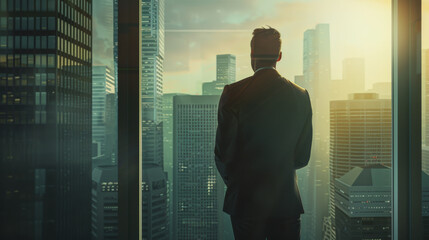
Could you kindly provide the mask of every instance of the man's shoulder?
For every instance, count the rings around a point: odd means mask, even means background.
[[[228,92],[233,93],[239,92],[245,86],[249,83],[252,78],[252,76],[248,76],[250,77],[245,78],[233,83],[226,85]]]
[[[307,94],[307,90],[304,88],[289,80],[283,77],[281,77],[282,81],[286,82],[284,83],[288,85],[289,85],[292,90],[293,91],[299,95],[302,96],[306,96]]]

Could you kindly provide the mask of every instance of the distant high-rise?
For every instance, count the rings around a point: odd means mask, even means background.
[[[392,209],[391,200],[391,178],[392,168],[377,164],[375,165],[368,165],[364,167],[355,167],[346,173],[342,177],[335,179],[335,211],[336,239],[358,240],[365,239],[378,239],[387,240],[391,239],[391,213]],[[429,177],[426,173],[422,172],[422,206],[423,234],[422,239],[428,239],[429,235]]]
[[[364,92],[365,90],[365,62],[363,58],[347,58],[343,60],[343,69],[342,71],[343,81],[345,81],[349,89],[348,93],[357,92]]]
[[[349,95],[349,100],[343,100],[331,101],[330,106],[330,165],[330,218],[332,226],[331,238],[335,237],[335,179],[341,177],[355,167],[362,167],[375,164],[391,165],[391,126],[392,122],[391,113],[391,99],[379,99],[377,93],[356,93]]]
[[[162,148],[163,144],[162,131],[162,105],[163,83],[164,44],[164,0],[142,0],[142,90],[142,158],[144,163],[152,163],[163,166],[163,153]]]
[[[164,44],[164,0],[142,0],[142,45],[141,49],[142,53],[142,74],[141,85],[142,97],[141,101],[142,105],[142,170],[144,181],[150,185],[154,178],[159,182],[163,181],[165,184],[158,184],[155,189],[152,185],[148,189],[143,189],[142,196],[144,200],[142,207],[142,233],[144,239],[168,239],[169,235],[167,192],[167,176],[164,172],[163,149],[163,125],[162,106],[163,84]],[[151,196],[155,196],[160,201],[155,201]]]
[[[63,0],[51,1],[0,1],[0,8],[0,128],[0,210],[0,234],[2,239],[89,239],[91,231],[91,115],[92,19],[92,0],[86,0],[70,2]]]
[[[306,89],[309,89],[310,86],[307,86],[303,75],[298,75],[294,77],[294,83]]]
[[[173,96],[186,95],[181,93],[167,93],[163,95],[163,134],[164,144],[163,148],[164,158],[164,168],[167,173],[168,179],[168,187],[169,217],[170,227],[173,220],[173,203],[172,199],[173,181]],[[170,231],[170,239],[174,239],[173,236],[173,231]]]
[[[92,142],[100,144],[101,153],[97,153],[100,155],[105,155],[106,147],[106,109],[112,106],[107,106],[107,94],[115,94],[115,81],[112,70],[106,66],[93,66],[92,73]]]
[[[114,23],[113,30],[113,47],[114,67],[114,74],[116,81],[116,89],[118,89],[118,38],[119,23],[118,14],[118,1],[120,0],[113,0],[113,25]]]
[[[375,84],[374,82],[372,89],[369,89],[368,92],[377,93],[378,93],[381,99],[391,99],[391,89],[392,83],[390,82],[376,82]]]
[[[216,81],[221,81],[226,83],[227,84],[234,83],[236,80],[236,59],[235,55],[229,54],[221,54],[216,56]]]
[[[381,239],[386,240],[391,239],[391,169],[382,165],[373,165],[364,167],[355,167],[339,178],[335,179],[334,185],[335,191],[335,213],[336,239],[358,240],[365,239]]]
[[[223,91],[224,86],[228,84],[232,83],[236,81],[236,59],[235,55],[229,54],[222,54],[216,56],[216,76],[217,76],[215,81],[207,82],[202,83],[202,91],[203,95],[221,95]]]
[[[101,165],[93,169],[92,176],[92,224],[91,222],[92,230],[92,239],[96,240],[107,239],[118,239],[118,174],[116,165]]]
[[[303,83],[307,88],[312,102],[313,114],[313,123],[314,129],[312,151],[311,157],[308,168],[297,172],[299,178],[299,174],[308,174],[308,182],[301,190],[303,198],[309,199],[306,204],[304,200],[304,208],[306,212],[303,216],[302,221],[304,225],[308,226],[308,231],[303,231],[303,239],[321,239],[322,237],[324,218],[328,216],[328,186],[324,183],[328,182],[329,176],[329,159],[328,154],[329,132],[329,106],[331,78],[330,45],[330,33],[329,24],[319,24],[313,29],[309,29],[304,32],[303,53]]]
[[[109,164],[117,164],[117,139],[118,135],[117,120],[118,115],[117,108],[117,93],[110,93],[106,95],[105,121],[105,149],[104,154],[105,162]]]
[[[347,82],[342,79],[338,79],[334,80],[331,80],[330,97],[329,99],[330,101],[335,100],[345,100],[348,98],[348,94],[352,93],[351,89],[349,87]]]
[[[146,164],[143,166],[142,179],[142,188],[143,192],[142,197],[142,239],[154,239],[165,240],[169,239],[168,210],[168,206],[166,188],[167,190],[167,178],[165,173],[162,168],[155,164]]]
[[[214,81],[210,82],[204,82],[202,85],[202,95],[221,95],[223,91],[224,87],[227,83],[226,83],[222,81]]]
[[[174,103],[174,187],[174,239],[183,240],[201,239],[210,240],[214,240],[221,239],[222,233],[222,211],[224,191],[224,184],[217,171],[214,159],[214,149],[217,124],[217,115],[219,96],[174,96]]]
[[[164,167],[168,174],[169,180],[172,180],[173,168],[173,97],[177,96],[186,95],[182,93],[168,93],[163,95],[163,136],[164,142],[163,140],[164,145],[163,149],[164,157]]]

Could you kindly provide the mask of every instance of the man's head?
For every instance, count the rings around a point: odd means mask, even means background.
[[[261,67],[275,67],[277,62],[281,60],[282,55],[281,48],[281,44],[280,33],[275,29],[270,27],[268,28],[262,28],[264,27],[254,29],[252,38],[251,43],[251,64],[254,71]]]

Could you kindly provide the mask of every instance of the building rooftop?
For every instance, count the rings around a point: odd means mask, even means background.
[[[380,187],[384,187],[391,186],[391,168],[380,164],[370,165],[363,167],[356,167],[351,170],[341,177],[336,180],[350,186],[365,186]],[[429,188],[429,177],[426,173],[422,172],[422,183],[424,188]]]

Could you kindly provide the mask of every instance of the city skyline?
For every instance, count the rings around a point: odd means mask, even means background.
[[[358,57],[365,58],[366,76],[366,90],[375,83],[380,82],[390,81],[391,38],[390,23],[391,18],[390,7],[390,1],[379,0],[373,1],[368,0],[358,1],[342,1],[340,6],[343,10],[338,12],[338,1],[329,0],[317,1],[313,0],[305,1],[280,1],[276,0],[263,4],[256,1],[246,4],[243,0],[214,5],[206,0],[200,1],[196,4],[185,0],[166,0],[165,17],[165,54],[164,93],[170,93],[177,92],[201,95],[201,83],[216,79],[216,55],[227,53],[237,55],[237,81],[252,74],[250,63],[250,41],[253,29],[267,24],[278,29],[282,35],[283,41],[282,51],[284,55],[278,66],[279,71],[292,82],[295,75],[299,75],[302,70],[303,32],[319,23],[327,23],[331,25],[332,52],[332,79],[342,79],[342,62],[344,58]],[[94,18],[94,25],[103,27],[95,38],[107,41],[106,33],[102,32],[110,23],[103,18]],[[101,57],[94,57],[94,64],[110,65],[106,62],[106,49],[97,49],[101,46],[95,46],[94,54]],[[429,17],[429,7],[424,7],[423,21]],[[361,12],[365,12],[370,17],[363,19],[359,17]],[[422,41],[423,47],[429,48],[428,41]],[[423,40],[428,39],[427,32],[422,32]],[[96,10],[93,15],[99,14],[100,10]],[[314,9],[320,10],[315,13]]]
[[[374,163],[388,165],[392,162],[390,141],[392,136],[390,87],[391,41],[384,42],[392,34],[385,23],[391,20],[389,0],[335,2],[344,10],[331,9],[334,0],[272,0],[270,5],[253,0],[226,1],[219,5],[207,0],[142,0],[141,104],[142,190],[142,238],[153,239],[230,239],[232,232],[229,216],[222,211],[225,186],[216,170],[213,152],[219,98],[224,86],[254,74],[250,66],[250,38],[254,28],[266,23],[280,30],[283,41],[283,60],[277,65],[279,73],[308,90],[313,106],[314,143],[309,166],[299,171],[297,177],[305,212],[302,217],[302,240],[320,239],[327,229],[326,239],[335,239],[336,223],[348,224],[354,213],[342,210],[341,221],[334,217],[339,210],[338,191],[347,189],[357,175],[354,167],[364,168]],[[34,6],[38,11],[29,11],[27,1],[0,1],[0,58],[0,132],[2,143],[0,147],[1,190],[5,200],[0,216],[7,220],[1,231],[22,234],[21,238],[65,239],[86,238],[92,233],[94,238],[118,237],[117,121],[118,31],[117,0],[83,0],[74,6],[64,0],[50,0]],[[422,171],[429,174],[429,76],[429,48],[422,53]],[[422,215],[429,217],[429,178],[424,174]],[[423,8],[423,21],[429,20],[429,5]],[[358,19],[363,8],[369,17]],[[429,38],[423,33],[423,48]],[[375,31],[383,25],[383,32]],[[353,9],[356,13],[346,14]]]

